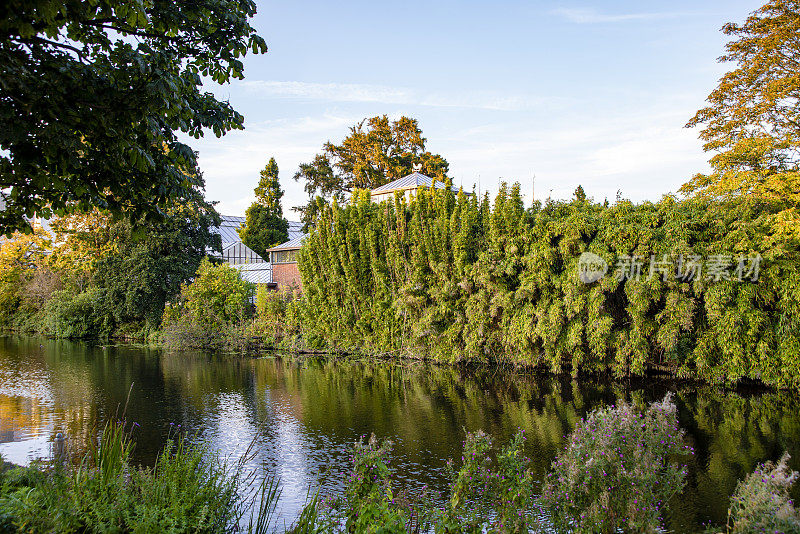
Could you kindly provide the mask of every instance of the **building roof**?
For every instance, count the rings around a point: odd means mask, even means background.
[[[220,235],[223,248],[232,243],[240,242],[241,240],[238,234],[238,229],[245,223],[245,217],[221,215],[221,223],[219,227],[211,228],[211,231]]]
[[[266,260],[241,242],[225,243],[222,248],[221,258],[226,262],[230,264],[262,263]]]
[[[291,239],[286,242],[266,250],[269,252],[287,250],[296,250],[301,248],[302,242],[306,236],[306,234],[302,234],[294,239]]]
[[[290,240],[304,235],[303,228],[303,223],[298,221],[288,221],[288,237]]]
[[[212,232],[220,235],[223,248],[231,244],[241,242],[241,238],[239,237],[238,230],[245,224],[246,218],[239,216],[221,215],[221,223],[219,227],[211,228]],[[302,229],[304,223],[297,221],[288,221],[288,236],[290,240],[297,238],[303,235]]]
[[[239,271],[242,279],[248,282],[256,284],[266,284],[272,282],[272,266],[268,263],[252,263],[248,264],[230,265]]]
[[[429,188],[444,189],[447,185],[440,181],[431,178],[418,172],[413,173],[371,190],[371,193],[386,193],[396,191],[412,189],[416,189],[423,186]],[[452,186],[451,188],[454,192],[458,192],[459,188]]]

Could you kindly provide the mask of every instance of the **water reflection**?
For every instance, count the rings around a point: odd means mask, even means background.
[[[465,431],[483,429],[502,442],[520,428],[525,429],[535,474],[540,478],[578,419],[595,406],[617,402],[622,398],[641,404],[662,398],[668,387],[662,383],[623,385],[599,381],[556,381],[539,376],[405,364],[307,361],[299,363],[268,357],[249,359],[172,354],[135,346],[96,346],[35,338],[9,336],[0,339],[0,451],[7,460],[19,463],[47,454],[54,434],[63,431],[76,455],[83,451],[105,421],[126,409],[127,420],[139,423],[133,461],[151,465],[167,437],[178,425],[192,435],[206,440],[224,456],[236,459],[254,439],[257,453],[251,467],[280,477],[283,487],[281,508],[288,521],[297,513],[309,490],[321,483],[327,490],[337,488],[347,467],[349,445],[361,435],[372,432],[395,441],[394,463],[401,484],[417,487],[425,483],[443,490],[446,458],[458,458]],[[793,468],[799,468],[800,406],[795,396],[787,392],[740,393],[683,387],[676,392],[680,421],[697,453],[691,460],[687,489],[673,501],[667,527],[674,532],[696,531],[703,522],[724,523],[728,499],[738,481],[760,461],[778,458],[785,449],[795,458]]]

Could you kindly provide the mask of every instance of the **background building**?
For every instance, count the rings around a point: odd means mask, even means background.
[[[272,280],[278,289],[294,287],[299,289],[302,288],[301,278],[297,264],[297,254],[301,247],[304,234],[300,235],[280,245],[268,249],[269,257],[269,261],[272,266]]]
[[[239,228],[245,223],[245,217],[222,215],[220,226],[211,230],[221,236],[222,246],[222,254],[214,254],[224,262],[240,271],[242,279],[255,284],[265,284],[269,287],[274,288],[278,286],[277,281],[273,281],[273,274],[274,268],[271,258],[263,258],[243,243],[238,233]],[[304,235],[302,231],[302,223],[295,221],[289,221],[288,232],[290,241],[299,239]],[[278,280],[289,280],[284,274],[286,269],[283,267],[278,269]],[[299,281],[299,272],[296,277]],[[282,265],[287,264],[283,260]]]
[[[447,187],[445,183],[434,179],[418,172],[415,172],[411,174],[388,183],[371,190],[371,200],[377,203],[394,198],[395,192],[400,192],[404,194],[407,200],[411,199],[421,187],[443,189]],[[452,186],[451,189],[457,194],[459,190],[458,187]],[[471,192],[464,192],[471,195]]]

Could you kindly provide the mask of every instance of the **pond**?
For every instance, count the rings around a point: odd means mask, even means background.
[[[70,450],[79,455],[106,420],[121,415],[127,401],[126,419],[136,424],[134,462],[151,465],[170,434],[179,427],[193,438],[205,440],[227,458],[236,459],[254,438],[257,452],[250,467],[280,478],[283,491],[278,510],[288,524],[296,515],[311,490],[335,491],[347,470],[350,445],[362,435],[374,434],[394,441],[393,465],[400,485],[412,490],[426,484],[442,492],[446,487],[446,459],[459,459],[465,431],[483,429],[502,444],[519,428],[526,430],[528,451],[537,480],[541,479],[575,423],[592,408],[626,399],[639,403],[661,399],[668,390],[675,390],[680,423],[696,455],[688,458],[689,474],[684,492],[674,498],[664,524],[670,532],[701,531],[704,523],[724,524],[729,498],[738,481],[764,460],[776,460],[786,450],[792,455],[792,467],[800,470],[800,401],[792,392],[726,390],[709,387],[678,386],[664,381],[620,383],[603,380],[570,380],[491,369],[468,369],[415,363],[303,360],[266,355],[241,357],[164,352],[137,346],[100,346],[34,337],[0,336],[0,454],[8,461],[23,464],[37,457],[48,457],[56,432],[67,436]]]

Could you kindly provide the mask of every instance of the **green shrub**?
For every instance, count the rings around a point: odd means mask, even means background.
[[[44,333],[57,337],[72,338],[99,338],[108,337],[112,330],[112,320],[106,309],[105,302],[105,290],[97,288],[92,288],[77,294],[67,289],[53,292],[51,298],[45,303],[42,316],[44,329]]]
[[[226,338],[224,325],[221,321],[210,325],[200,321],[194,314],[186,310],[181,310],[176,314],[171,313],[171,307],[168,305],[165,311],[161,332],[159,340],[168,347],[182,350],[194,348],[210,350],[220,350],[224,348]]]
[[[256,312],[259,317],[274,318],[279,318],[284,316],[286,312],[286,307],[289,300],[294,296],[292,291],[280,290],[271,290],[262,284],[258,286],[256,293]]]
[[[166,305],[163,315],[161,340],[168,346],[175,348],[200,348],[212,350],[220,350],[226,348],[241,349],[247,329],[246,321],[251,317],[251,301],[254,291],[254,285],[242,280],[238,271],[225,264],[215,265],[206,258],[201,262],[193,282],[182,287],[179,303]]]
[[[183,287],[181,294],[181,301],[186,310],[197,318],[200,323],[211,327],[242,320],[250,316],[250,301],[254,293],[254,285],[241,279],[239,271],[225,264],[215,265],[206,257],[200,265],[193,281]]]
[[[113,334],[115,338],[139,342],[148,342],[157,338],[160,332],[153,324],[148,321],[138,321],[119,325],[115,330]]]
[[[728,532],[735,534],[743,534],[767,532],[780,532],[786,534],[800,534],[800,517],[789,495],[789,491],[798,477],[798,473],[790,470],[788,466],[789,455],[785,453],[778,463],[767,462],[758,466],[754,472],[738,483],[731,500],[728,516]]]
[[[291,349],[298,348],[297,340],[302,330],[299,315],[299,309],[301,305],[301,295],[293,289],[273,291],[262,285],[258,287],[256,295],[256,315],[248,331],[250,337],[260,339],[263,345]],[[304,348],[310,348],[304,343]]]
[[[685,467],[677,465],[674,460],[676,456],[688,453],[691,449],[682,443],[684,432],[679,429],[675,405],[669,393],[661,402],[652,404],[642,414],[628,404],[596,409],[580,422],[569,437],[566,447],[553,462],[551,471],[546,477],[540,500],[557,528],[578,532],[614,532],[618,529],[629,531],[654,531],[658,525],[661,512],[670,498],[684,487]]]

